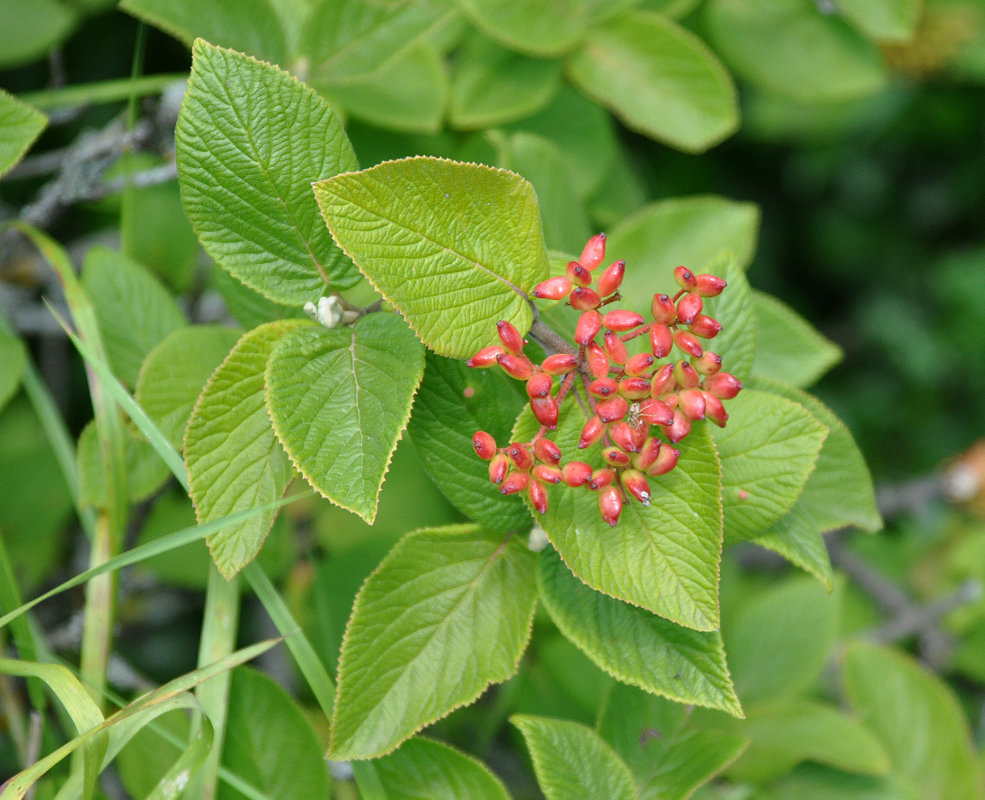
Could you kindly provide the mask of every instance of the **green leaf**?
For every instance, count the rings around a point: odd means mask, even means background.
[[[18,337],[0,328],[0,362],[4,365],[0,373],[0,412],[4,408],[17,391],[26,362],[26,349]]]
[[[436,134],[440,131],[449,90],[449,80],[443,59],[437,49],[424,41],[403,52],[396,58],[388,60],[385,66],[372,74],[339,84],[323,84],[322,91],[344,109],[347,114],[383,128],[406,131]]]
[[[886,748],[893,769],[911,788],[913,796],[928,800],[945,800],[949,798],[985,799],[982,774],[974,752],[968,722],[956,697],[941,680],[898,651],[860,641],[850,644],[845,655],[843,677],[847,696],[852,706]]]
[[[397,314],[375,313],[363,316],[353,325],[329,330],[319,325],[302,325],[285,336],[274,350],[266,371],[267,406],[277,435],[298,471],[323,496],[372,523],[376,516],[378,496],[396,444],[407,423],[413,398],[424,370],[424,350]]]
[[[225,767],[260,791],[270,800],[321,800],[329,795],[329,781],[320,746],[308,720],[283,688],[270,678],[252,669],[241,667],[233,671],[228,701],[229,709],[222,759]],[[218,800],[236,800],[245,796],[225,784],[219,784]]]
[[[546,138],[533,134],[519,132],[501,141],[501,146],[497,148],[499,165],[522,175],[533,184],[536,191],[547,244],[553,249],[569,252],[578,252],[592,234],[584,207],[578,198],[564,157],[560,150]]]
[[[665,200],[650,204],[612,228],[607,237],[607,254],[627,261],[627,268],[621,292],[626,299],[626,305],[641,313],[648,312],[654,292],[677,291],[671,272],[678,263],[699,271],[726,250],[732,252],[737,267],[746,268],[754,253],[759,224],[759,208],[752,203],[740,203],[715,196],[696,196],[688,198]],[[723,302],[732,289],[726,289],[722,296]]]
[[[686,800],[699,787],[720,772],[740,755],[749,742],[744,737],[715,730],[701,730],[692,725],[690,711],[687,707],[643,692],[633,687],[618,684],[613,686],[599,720],[598,731],[631,769],[640,800]]]
[[[837,633],[840,602],[840,587],[830,596],[813,580],[805,576],[790,579],[758,597],[743,607],[734,624],[722,630],[737,693],[747,708],[764,701],[774,701],[796,694],[811,685],[826,664]]]
[[[513,423],[523,403],[516,382],[497,369],[481,370],[468,369],[462,362],[427,353],[423,380],[414,402],[414,409],[407,429],[427,473],[452,504],[470,518],[493,530],[521,529],[530,525],[530,515],[519,496],[503,496],[488,479],[488,463],[476,457],[471,441],[476,430],[486,430],[500,443],[508,443]]]
[[[308,318],[301,307],[281,304],[271,300],[258,292],[242,283],[225,270],[220,268],[213,268],[210,277],[211,286],[217,290],[231,315],[243,329],[248,330],[271,321],[293,318],[304,319]]]
[[[707,428],[698,424],[682,444],[678,467],[668,474],[651,480],[651,504],[647,508],[633,500],[626,502],[617,526],[611,527],[600,518],[596,492],[559,487],[550,492],[548,512],[541,519],[541,525],[569,568],[578,578],[600,592],[641,607],[688,628],[704,631],[716,630],[719,626],[718,569],[721,547],[721,472]],[[585,419],[579,407],[574,403],[562,411],[554,440],[564,453],[578,453],[579,458],[600,467],[600,443],[579,452],[577,445]],[[528,406],[521,415],[513,438],[525,442],[537,427]]]
[[[338,696],[332,724],[331,757],[338,759],[370,758],[389,752],[423,726],[472,701],[491,683],[503,681],[515,673],[529,635],[536,598],[535,556],[514,536],[486,532],[471,525],[413,532],[399,542],[363,586],[357,598],[345,636],[339,670]]]
[[[887,71],[877,48],[836,15],[824,15],[813,0],[762,0],[753,4],[742,0],[713,0],[705,6],[706,29],[716,50],[731,68],[757,87],[795,99],[816,101],[847,99],[870,94],[880,89],[886,81]]]
[[[422,797],[431,800],[509,800],[509,796],[499,779],[482,763],[443,743],[422,738],[414,738],[404,743],[399,749],[367,765],[374,770],[385,793],[378,800],[417,800]]]
[[[809,700],[790,699],[782,703],[751,708],[744,723],[735,729],[751,740],[751,744],[740,759],[727,770],[730,778],[742,782],[766,783],[785,774],[802,761],[809,760],[827,764],[849,772],[876,775],[886,775],[890,767],[887,753],[876,737],[860,722],[832,706]]]
[[[315,184],[315,193],[325,219],[337,242],[383,296],[397,307],[425,344],[439,354],[464,359],[497,340],[495,321],[508,320],[523,333],[529,329],[533,316],[526,297],[536,284],[548,277],[547,255],[533,187],[518,175],[499,169],[432,158],[419,157],[381,164],[361,172],[342,175]]]
[[[19,0],[0,0],[0,18],[5,22],[0,27],[0,67],[5,68],[29,62],[41,58],[68,37],[78,21],[77,13],[67,4],[53,0],[39,0],[26,4]]]
[[[142,361],[149,351],[169,334],[185,325],[186,321],[172,296],[147,269],[118,252],[102,247],[94,247],[87,254],[82,273],[82,284],[93,305],[110,366],[119,377],[132,386],[136,382]]]
[[[357,167],[356,159],[336,114],[322,97],[281,70],[242,55],[198,40],[193,49],[192,74],[176,128],[177,160],[184,207],[207,253],[238,279],[275,301],[297,305],[316,300],[328,287],[341,288],[355,284],[358,273],[333,244],[321,221],[309,187],[312,182]]]
[[[585,6],[578,0],[553,0],[549,3],[529,3],[512,0],[458,0],[458,4],[482,32],[512,50],[543,57],[559,55],[571,49],[585,36],[589,22],[585,17]]]
[[[726,402],[729,418],[726,428],[714,428],[713,437],[722,464],[725,541],[732,543],[755,537],[787,513],[795,504],[814,468],[828,429],[800,404],[767,392],[744,389],[738,396]]]
[[[276,438],[265,407],[264,372],[267,360],[280,338],[302,323],[297,320],[268,323],[244,335],[208,381],[195,406],[185,435],[185,458],[188,470],[191,495],[199,522],[205,522],[281,498],[293,474],[289,460]],[[214,560],[221,573],[228,579],[256,556],[274,520],[275,512],[269,511],[245,522],[226,528],[206,539]]]
[[[39,111],[24,103],[0,88],[0,177],[4,174],[20,160],[47,125],[47,117]],[[4,52],[1,47],[0,52]]]
[[[829,430],[815,466],[797,502],[796,510],[820,532],[826,532],[849,524],[872,532],[882,529],[882,521],[878,511],[871,477],[864,458],[847,427],[834,413],[812,395],[779,383],[756,378],[753,385],[801,404]],[[777,524],[777,531],[785,530],[788,526],[781,520]],[[798,523],[792,520],[789,527],[795,527]]]
[[[522,732],[532,756],[538,783],[548,800],[583,800],[587,798],[605,798],[609,800],[633,800],[637,797],[629,768],[603,739],[591,729],[577,723],[523,715],[513,715],[510,720]]]
[[[838,10],[863,33],[880,42],[906,43],[912,41],[917,25],[920,20],[923,4],[921,0],[839,0]]]
[[[792,509],[764,533],[754,538],[754,543],[777,553],[795,565],[817,578],[829,593],[832,588],[833,574],[829,555],[820,531],[799,501]]]
[[[539,582],[542,600],[552,619],[564,635],[576,644],[601,668],[618,679],[679,702],[715,708],[742,717],[742,711],[727,668],[721,636],[718,632],[701,632],[683,628],[640,608],[626,604],[591,589],[573,576],[553,550],[549,548],[540,555]]]
[[[468,38],[456,55],[452,73],[449,112],[449,121],[452,126],[462,129],[479,129],[521,118],[536,112],[546,105],[559,87],[562,67],[558,61],[531,58],[501,47],[483,36],[476,34]]]
[[[724,278],[727,283],[726,289],[717,297],[704,299],[704,312],[721,323],[723,328],[719,334],[705,343],[706,348],[722,356],[724,370],[744,381],[751,375],[755,357],[757,339],[755,335],[757,324],[752,299],[752,293],[744,272],[737,264],[731,253],[727,251],[698,269],[698,273],[709,273]]]
[[[567,62],[567,73],[577,87],[610,110],[631,128],[659,141],[688,152],[703,152],[731,135],[738,127],[739,115],[735,88],[728,73],[701,40],[661,15],[643,11],[630,11],[595,27],[591,36]]]
[[[175,330],[149,352],[142,365],[136,382],[135,399],[157,425],[174,448],[181,448],[186,427],[194,405],[208,379],[243,333],[237,329],[212,326],[191,326]]]
[[[893,775],[885,778],[850,774],[817,764],[805,763],[783,778],[771,784],[771,800],[802,800],[807,797],[813,800],[895,800],[915,800],[914,796]]]
[[[120,8],[181,40],[186,46],[191,46],[197,37],[219,45],[232,48],[275,63],[285,63],[287,56],[286,38],[281,22],[268,0],[212,0],[204,6],[194,2],[168,0],[121,0]]]
[[[758,328],[756,355],[753,371],[757,376],[768,378],[799,388],[811,385],[842,359],[843,353],[840,347],[824,337],[799,315],[776,298],[761,292],[753,291],[753,302]]]
[[[125,434],[124,439],[128,497],[133,504],[149,497],[161,487],[170,475],[167,464],[160,458],[148,442],[131,434]],[[101,455],[96,424],[93,419],[84,427],[78,440],[77,455],[80,485],[80,503],[104,509],[107,501],[105,469]]]

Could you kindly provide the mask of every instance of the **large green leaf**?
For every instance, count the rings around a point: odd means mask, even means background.
[[[812,684],[828,660],[837,632],[840,602],[840,591],[829,595],[815,582],[805,575],[785,581],[744,606],[733,625],[724,627],[723,634],[736,689],[741,700],[748,708],[758,702],[778,700],[801,691]]]
[[[839,0],[838,9],[865,34],[878,41],[901,42],[908,42],[913,39],[916,27],[920,20],[923,4],[922,0]]]
[[[198,398],[185,434],[185,458],[189,476],[190,492],[200,523],[271,502],[281,497],[293,474],[290,462],[274,434],[265,405],[264,371],[269,357],[279,339],[304,322],[282,321],[266,324],[244,335],[214,373]],[[228,579],[256,556],[274,520],[275,512],[268,511],[250,520],[230,527],[208,537],[207,541],[215,564]]]
[[[509,796],[499,779],[479,761],[443,743],[422,738],[414,738],[404,743],[399,749],[365,766],[374,771],[384,792],[376,800],[464,800],[509,800]]]
[[[805,387],[814,383],[843,357],[841,348],[824,337],[799,315],[779,300],[765,293],[753,291],[753,302],[758,328],[756,355],[753,371],[756,375],[776,380],[795,387]]]
[[[749,742],[741,736],[714,730],[701,730],[691,723],[692,716],[688,707],[642,692],[634,687],[618,684],[612,687],[598,724],[598,731],[631,769],[640,800],[685,800],[700,786],[720,772],[740,755]]]
[[[322,97],[281,70],[248,57],[198,40],[194,45],[192,74],[176,129],[177,160],[184,207],[207,253],[237,278],[274,300],[295,305],[317,300],[328,284],[336,288],[353,285],[358,277],[351,263],[338,251],[321,222],[310,187],[312,182],[356,167],[356,159],[336,114]]]
[[[236,329],[213,326],[191,326],[175,330],[149,352],[142,365],[136,383],[135,398],[175,448],[182,446],[185,429],[195,403],[209,377],[235,344],[243,332]]]
[[[395,546],[359,592],[345,636],[339,668],[338,696],[332,725],[331,756],[338,759],[370,758],[389,752],[423,726],[474,700],[490,683],[503,681],[515,672],[529,636],[536,598],[535,557],[520,541],[509,535],[488,533],[471,525],[413,532]]]
[[[172,296],[146,268],[115,251],[102,247],[94,247],[87,253],[82,274],[82,284],[90,298],[95,311],[109,363],[115,373],[132,386],[136,382],[142,361],[149,351],[169,334],[185,325],[186,321]]]
[[[523,403],[516,382],[497,369],[475,370],[467,368],[463,362],[427,353],[423,380],[414,402],[414,412],[408,425],[408,432],[420,456],[423,467],[453,505],[470,518],[489,528],[497,530],[519,529],[530,524],[530,515],[519,496],[502,496],[488,478],[488,463],[476,457],[472,442],[473,434],[479,430],[486,430],[502,445],[508,443],[512,426]]]
[[[767,392],[744,389],[737,397],[727,402],[729,418],[726,428],[714,428],[713,438],[722,464],[725,541],[730,543],[755,537],[787,513],[795,504],[814,467],[828,429],[800,404]]]
[[[411,404],[424,370],[424,349],[396,313],[375,313],[362,316],[354,325],[331,329],[312,324],[304,325],[287,334],[274,350],[267,368],[267,405],[276,433],[295,466],[310,484],[325,497],[372,523],[376,516],[378,497],[392,454],[410,415]]]
[[[795,565],[816,577],[827,591],[831,591],[833,576],[830,558],[822,534],[799,501],[791,510],[769,528],[766,532],[754,538],[754,543],[777,553]]]
[[[705,425],[698,425],[680,445],[681,454],[677,468],[668,474],[651,480],[651,504],[646,508],[634,500],[626,501],[618,524],[613,528],[600,518],[596,493],[585,488],[571,489],[562,485],[550,490],[549,509],[540,521],[549,538],[575,575],[594,589],[650,611],[686,627],[704,631],[717,630],[719,623],[718,590],[718,567],[722,542],[721,475],[719,463]],[[600,443],[579,452],[577,445],[585,419],[578,405],[572,401],[562,412],[554,439],[565,455],[601,465]],[[525,442],[537,427],[528,407],[521,416],[515,438]]]
[[[825,15],[813,0],[759,0],[753,3],[742,0],[713,0],[705,6],[708,33],[716,50],[733,70],[758,87],[800,100],[838,100],[867,95],[881,88],[886,79],[886,69],[877,48],[836,15]]]
[[[721,636],[718,632],[701,632],[681,627],[638,607],[629,605],[593,590],[574,577],[551,548],[540,555],[539,583],[542,599],[552,619],[565,636],[578,645],[598,666],[618,679],[679,702],[716,708],[737,716],[743,715],[727,668]]]
[[[739,115],[735,88],[728,73],[701,40],[661,15],[643,11],[629,11],[597,26],[583,45],[567,62],[568,75],[581,90],[611,110],[630,127],[659,141],[689,152],[702,152],[732,134],[738,126]]]
[[[848,648],[845,656],[843,677],[847,695],[856,712],[876,734],[888,752],[893,772],[908,784],[913,796],[926,800],[948,800],[955,798],[978,800],[985,797],[981,768],[976,757],[967,720],[957,699],[941,680],[898,651],[857,641]]]
[[[482,32],[503,44],[510,49],[538,56],[555,56],[571,49],[586,34],[588,22],[585,18],[585,5],[577,0],[553,0],[549,2],[517,2],[513,0],[457,0],[459,6],[463,9]]]
[[[344,174],[315,184],[315,193],[328,226],[337,242],[381,293],[397,307],[427,346],[441,355],[465,359],[497,339],[495,322],[506,319],[524,333],[533,321],[527,296],[536,284],[548,277],[548,263],[535,194],[530,184],[514,173],[479,165],[419,157],[384,163],[358,173]]]
[[[16,164],[40,134],[47,124],[47,118],[41,112],[22,102],[12,95],[0,88],[0,177]]]
[[[609,800],[634,800],[637,796],[629,768],[603,739],[591,729],[574,722],[523,715],[514,715],[510,721],[521,730],[532,756],[537,780],[547,800],[583,800],[587,798],[605,798]]]
[[[320,746],[309,722],[285,690],[270,678],[252,669],[241,667],[233,671],[228,700],[229,713],[222,757],[223,766],[261,792],[270,800],[322,800],[329,795],[329,781]],[[221,782],[217,796],[219,800],[240,800],[245,795]]]
[[[0,374],[0,412],[4,408],[19,386],[26,362],[26,348],[18,337],[0,328],[0,363],[4,364]]]
[[[502,47],[479,34],[467,38],[456,57],[452,74],[449,113],[449,123],[457,128],[468,129],[482,128],[521,118],[537,111],[548,103],[560,84],[561,68],[559,61],[530,58]]]

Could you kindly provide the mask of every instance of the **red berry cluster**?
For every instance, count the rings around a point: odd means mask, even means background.
[[[615,261],[593,279],[592,272],[604,261],[605,234],[599,234],[588,240],[579,260],[568,263],[566,274],[544,281],[533,289],[534,297],[566,301],[581,313],[573,337],[578,348],[549,355],[537,366],[522,352],[526,341],[512,324],[501,320],[497,325],[501,344],[483,348],[466,363],[471,368],[501,367],[510,376],[525,381],[532,411],[542,427],[529,443],[514,442],[500,449],[491,434],[479,430],[472,439],[476,453],[489,463],[489,478],[505,495],[526,491],[533,507],[542,514],[548,507],[547,485],[583,486],[598,493],[599,515],[612,526],[616,525],[624,503],[631,496],[648,507],[651,495],[647,476],[656,477],[674,469],[681,453],[674,446],[689,434],[693,422],[708,419],[723,428],[728,417],[722,401],[735,397],[743,386],[733,375],[721,371],[722,357],[704,348],[701,339],[712,339],[721,331],[720,323],[703,313],[704,298],[720,295],[727,283],[710,274],[696,275],[681,265],[673,273],[680,290],[674,297],[656,293],[651,303],[652,322],[631,310],[602,311],[603,307],[622,299],[618,291],[625,272],[625,261]],[[600,441],[606,466],[596,469],[584,461],[570,461],[561,466],[561,449],[545,435],[557,427],[560,407],[579,376],[586,392],[587,405],[578,397],[587,418],[577,447],[582,450]],[[630,356],[625,343],[646,334],[650,344],[646,351]],[[555,378],[561,379],[555,393]]]

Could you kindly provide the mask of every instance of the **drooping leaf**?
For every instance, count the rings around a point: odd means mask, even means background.
[[[394,449],[410,415],[411,404],[424,370],[423,348],[397,314],[376,313],[363,316],[354,325],[331,329],[312,324],[300,326],[284,337],[274,350],[266,371],[267,405],[276,433],[297,469],[316,490],[336,504],[355,513],[370,523],[375,519],[379,492]]]
[[[488,463],[476,457],[472,442],[473,434],[479,430],[486,430],[502,445],[508,443],[512,426],[523,403],[516,382],[497,369],[475,370],[467,368],[463,362],[427,353],[423,380],[414,402],[414,412],[408,425],[408,431],[426,472],[452,503],[468,517],[493,530],[519,529],[530,524],[529,512],[518,496],[503,496],[488,479]]]
[[[185,429],[195,403],[209,377],[241,336],[242,330],[212,326],[188,326],[174,331],[149,352],[142,365],[136,383],[135,398],[175,448],[182,446]]]
[[[828,429],[805,408],[797,403],[767,392],[744,389],[737,397],[726,402],[729,418],[725,428],[714,428],[713,437],[722,466],[725,538],[728,543],[755,537],[793,508],[814,468]]]
[[[499,779],[481,762],[443,743],[418,737],[407,741],[395,751],[365,766],[374,770],[384,792],[377,800],[417,800],[422,797],[431,800],[509,800],[509,796]]]
[[[0,329],[0,364],[3,364],[3,368],[0,372],[0,410],[1,412],[17,390],[26,361],[26,350],[22,342],[17,336]]]
[[[163,485],[170,474],[167,464],[161,459],[147,441],[127,432],[124,436],[128,496],[131,502],[139,502],[149,497]],[[83,505],[106,508],[106,479],[103,462],[100,453],[95,421],[91,421],[82,429],[77,446],[77,457],[80,487],[80,501]]]
[[[574,577],[553,549],[549,548],[540,555],[539,583],[542,599],[552,619],[565,636],[574,642],[600,667],[620,680],[680,702],[716,708],[737,716],[743,715],[727,668],[721,636],[717,631],[701,632],[681,627],[636,606],[632,606],[593,590]]]
[[[849,646],[845,655],[843,678],[848,699],[855,710],[886,748],[893,772],[904,781],[914,797],[930,800],[943,800],[957,797],[979,800],[985,797],[981,768],[977,761],[967,720],[956,697],[940,679],[897,651],[874,644],[857,641]]]
[[[200,524],[280,498],[293,474],[290,461],[275,436],[265,405],[264,372],[268,358],[279,340],[303,322],[281,321],[266,324],[244,335],[211,377],[197,400],[185,436],[185,459],[188,470],[190,490]],[[266,512],[250,520],[225,529],[208,537],[207,542],[217,567],[228,579],[254,558],[273,522],[275,512]]]
[[[923,0],[840,0],[838,9],[865,34],[878,41],[906,43],[912,40],[922,12]]]
[[[505,680],[513,674],[528,640],[536,598],[534,555],[515,537],[487,532],[470,525],[412,532],[397,544],[360,590],[346,632],[340,661],[338,695],[332,726],[331,757],[338,759],[369,758],[387,753],[424,726],[477,697],[491,683]]]
[[[273,300],[298,305],[315,300],[330,286],[338,289],[353,285],[359,277],[351,264],[336,247],[321,222],[311,190],[311,182],[357,167],[355,156],[334,111],[322,97],[276,67],[199,40],[193,48],[193,70],[176,129],[177,160],[184,207],[207,253],[234,276]]]
[[[46,116],[32,107],[22,102],[4,90],[0,89],[0,177],[20,160],[43,130],[48,122]],[[0,52],[4,52],[1,47]]]
[[[706,428],[698,424],[681,444],[678,466],[668,474],[650,480],[651,502],[647,508],[634,500],[626,501],[617,526],[611,527],[600,518],[596,494],[583,488],[574,490],[562,486],[549,490],[549,508],[539,521],[562,558],[578,578],[600,592],[648,610],[678,624],[701,631],[718,629],[718,566],[721,548],[721,476],[719,463]],[[601,466],[601,443],[579,452],[577,445],[585,419],[576,402],[562,410],[554,440],[565,454],[578,454],[577,459]],[[527,441],[537,428],[528,407],[520,416],[514,439]]]
[[[449,112],[449,123],[459,129],[477,129],[507,122],[532,114],[547,104],[559,86],[561,74],[560,61],[530,58],[505,48],[478,34],[467,39],[457,54],[452,73]]]
[[[257,671],[244,667],[233,670],[228,701],[229,711],[221,764],[272,800],[321,800],[329,795],[329,781],[320,746],[308,721],[285,690],[272,679]],[[220,781],[217,796],[219,800],[240,800],[245,795]]]
[[[514,715],[510,720],[522,733],[531,752],[538,783],[548,800],[582,800],[586,798],[606,798],[610,800],[635,800],[636,794],[629,768],[603,739],[594,730],[574,722],[523,715]]]
[[[758,376],[769,378],[799,388],[810,386],[842,359],[842,349],[815,330],[808,322],[779,300],[765,293],[753,291],[753,302],[758,328],[756,344],[756,358],[752,371]]]
[[[397,307],[427,346],[441,355],[464,359],[497,340],[495,322],[507,319],[523,333],[529,329],[533,317],[526,297],[535,285],[548,277],[547,258],[535,195],[530,184],[514,173],[479,165],[419,157],[381,164],[361,172],[341,175],[315,184],[315,193],[328,227],[339,244],[382,295]]]
[[[713,0],[705,6],[706,25],[712,44],[728,65],[744,78],[760,88],[796,99],[816,101],[846,99],[870,94],[881,88],[886,79],[887,72],[878,49],[837,15],[825,15],[813,0],[762,0],[753,4],[742,0]]]
[[[778,553],[790,562],[817,578],[827,591],[831,592],[833,577],[831,562],[822,534],[799,501],[790,511],[763,533],[751,540],[756,544]]]
[[[685,706],[623,684],[617,684],[612,687],[598,725],[598,732],[625,762],[632,772],[640,800],[686,800],[699,787],[724,769],[740,755],[749,742],[741,736],[714,730],[702,730],[691,723],[691,715]]]
[[[744,606],[733,624],[722,629],[737,694],[747,708],[764,701],[774,701],[793,695],[809,686],[815,679],[827,661],[837,633],[840,601],[839,584],[831,595],[808,576],[789,579]]]
[[[588,21],[585,17],[585,5],[575,0],[555,0],[550,3],[518,3],[511,0],[457,0],[458,4],[482,32],[512,50],[542,57],[558,55],[572,48],[586,33]]]
[[[82,284],[92,302],[110,365],[117,375],[132,386],[136,381],[144,356],[169,334],[184,326],[186,322],[173,297],[146,268],[115,251],[102,247],[94,247],[87,253],[82,273]]]
[[[629,11],[593,28],[592,34],[568,60],[567,71],[575,85],[598,102],[611,110],[630,127],[654,139],[688,152],[703,152],[732,134],[738,126],[739,115],[735,88],[729,75],[712,52],[700,39],[659,14],[643,11]]]

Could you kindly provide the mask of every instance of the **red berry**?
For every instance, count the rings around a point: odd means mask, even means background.
[[[533,375],[526,381],[526,392],[531,399],[536,398],[543,398],[550,394],[553,384],[553,378],[547,373],[541,372]]]
[[[603,459],[609,464],[614,466],[621,467],[628,466],[630,462],[630,456],[622,450],[615,446],[604,448],[602,452]]]
[[[674,377],[677,384],[684,389],[693,388],[697,387],[700,379],[697,372],[690,363],[682,360],[676,363],[674,369]]]
[[[535,481],[529,481],[527,488],[528,494],[531,504],[538,513],[544,514],[548,507],[548,497],[547,492],[543,485]]]
[[[626,347],[624,343],[618,335],[611,330],[607,330],[604,335],[604,346],[606,354],[610,362],[620,366],[625,363],[628,355]]]
[[[602,232],[589,239],[585,246],[579,259],[582,266],[589,270],[594,270],[601,262],[604,258],[605,251],[606,235]]]
[[[660,448],[659,452],[655,460],[644,472],[650,476],[659,476],[671,471],[677,465],[680,455],[680,451],[664,443]]]
[[[708,316],[703,314],[698,314],[689,326],[689,330],[696,335],[703,338],[709,339],[713,338],[722,330],[722,326],[719,322]]]
[[[634,456],[632,462],[634,467],[639,470],[645,470],[655,462],[659,454],[663,442],[655,437],[647,437],[640,449],[639,453]]]
[[[598,378],[591,382],[587,388],[588,392],[594,396],[604,399],[617,392],[619,385],[617,381],[609,378]]]
[[[701,357],[691,360],[691,364],[697,372],[703,375],[712,375],[720,371],[722,364],[722,360],[721,356],[711,351],[705,350]]]
[[[477,455],[484,460],[491,460],[496,454],[496,445],[494,437],[489,433],[480,430],[475,433],[473,437],[473,445]]]
[[[691,427],[691,421],[679,410],[673,411],[673,421],[670,425],[666,425],[662,427],[664,434],[669,441],[674,444],[682,440],[690,433]]]
[[[651,386],[649,381],[645,378],[641,377],[628,377],[621,380],[618,385],[618,391],[624,397],[630,400],[638,400],[647,397],[650,393]]]
[[[625,417],[629,409],[628,402],[622,397],[617,394],[597,403],[596,408],[596,413],[602,422],[607,423],[617,421]]]
[[[496,357],[496,360],[506,373],[515,378],[521,380],[528,380],[532,374],[532,365],[528,358],[508,353],[502,353]]]
[[[635,312],[622,309],[619,309],[608,312],[603,319],[603,325],[610,330],[620,332],[630,330],[644,323],[644,318]]]
[[[593,474],[593,468],[588,464],[581,461],[570,461],[562,467],[562,479],[565,484],[570,487],[576,487],[581,486],[591,481]]]
[[[524,341],[518,330],[509,322],[504,320],[497,321],[497,327],[500,339],[506,350],[515,355],[521,355],[524,344]]]
[[[507,447],[506,452],[510,459],[520,471],[529,471],[534,464],[534,459],[528,448],[523,443],[514,442]]]
[[[559,407],[556,401],[551,395],[541,398],[531,398],[530,405],[535,417],[541,424],[552,430],[556,429],[559,416]]]
[[[719,277],[709,274],[697,275],[696,282],[696,287],[698,292],[704,297],[713,297],[719,295],[727,285],[726,281]]]
[[[693,388],[681,391],[678,395],[679,402],[678,406],[682,413],[691,421],[695,421],[704,419],[706,406],[704,394],[700,389]]]
[[[707,392],[703,392],[705,401],[705,411],[706,417],[720,427],[725,427],[728,417],[728,415],[721,400],[711,393]]]
[[[648,371],[653,364],[655,360],[654,356],[650,353],[643,352],[632,356],[626,360],[625,369],[625,373],[629,376],[638,376],[643,374]]]
[[[674,388],[674,364],[665,364],[652,375],[651,380],[651,389],[650,396],[656,398],[662,396],[664,393]]]
[[[650,425],[667,425],[673,423],[673,412],[663,401],[651,398],[641,401],[639,415],[641,420]]]
[[[578,446],[579,449],[584,449],[596,443],[603,435],[606,429],[606,425],[598,416],[594,416],[586,422],[582,430]]]
[[[551,300],[559,300],[567,297],[572,287],[571,281],[566,276],[557,276],[542,282],[535,286],[532,292],[533,297]]]
[[[602,317],[597,310],[589,310],[581,314],[577,323],[574,338],[576,343],[580,345],[586,345],[595,338],[602,326]]]
[[[649,334],[651,349],[655,357],[659,359],[668,355],[671,351],[673,344],[673,333],[668,325],[660,323],[654,323],[650,325]]]
[[[697,286],[697,277],[689,270],[683,266],[679,266],[674,269],[674,276],[675,280],[680,287],[688,291],[696,290]]]
[[[556,443],[541,436],[533,443],[534,455],[538,460],[547,464],[556,465],[560,460],[562,454],[560,449]]]
[[[676,321],[677,317],[677,311],[673,301],[668,294],[655,294],[651,303],[651,314],[655,322],[662,324],[670,324]]]
[[[630,453],[635,453],[639,451],[639,443],[637,439],[636,429],[624,420],[611,424],[608,430],[609,435],[615,445],[623,451]]]
[[[546,373],[553,376],[558,376],[567,373],[576,368],[577,364],[577,360],[576,356],[566,353],[559,353],[547,357],[541,364],[541,369]]]
[[[571,293],[569,299],[571,306],[577,310],[585,311],[598,308],[601,304],[601,299],[597,292],[590,288],[583,286],[578,286]]]
[[[598,500],[600,515],[605,522],[614,527],[617,523],[622,509],[623,503],[621,495],[618,489],[613,486],[607,486],[599,493]]]
[[[560,484],[562,478],[562,472],[560,468],[554,465],[542,464],[537,464],[533,469],[531,473],[534,478],[542,483]]]
[[[677,320],[684,324],[690,324],[702,310],[703,306],[703,302],[700,295],[689,293],[683,296],[678,302],[677,309]]]
[[[497,365],[497,356],[503,354],[503,350],[500,346],[491,345],[483,348],[466,362],[466,366],[473,368],[487,368]]]
[[[607,468],[601,468],[593,471],[592,478],[588,484],[588,488],[594,491],[614,483],[616,476],[614,470]]]
[[[644,474],[636,469],[626,469],[620,475],[620,480],[624,489],[644,506],[647,507],[650,505],[650,489],[649,484]]]
[[[596,378],[603,378],[608,375],[610,367],[610,363],[603,349],[596,342],[589,342],[585,348],[586,358],[590,373]]]
[[[572,261],[567,263],[566,272],[566,276],[571,280],[572,284],[583,286],[591,284],[592,280],[591,273],[577,261]]]
[[[703,388],[715,396],[721,399],[731,399],[735,397],[743,387],[741,382],[731,374],[726,372],[719,372],[705,379]]]
[[[681,331],[679,330],[674,333],[674,341],[678,348],[690,355],[696,357],[700,357],[703,352],[703,348],[697,337],[693,334],[687,331]]]
[[[501,484],[508,472],[510,464],[508,456],[504,453],[498,453],[492,459],[489,464],[489,477],[491,482],[495,484]]]
[[[610,265],[600,276],[596,287],[598,292],[602,297],[606,297],[618,290],[622,282],[625,272],[625,260],[617,260]]]
[[[524,490],[530,483],[529,473],[523,472],[513,472],[507,476],[500,486],[500,492],[505,495],[517,493]]]

